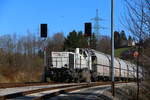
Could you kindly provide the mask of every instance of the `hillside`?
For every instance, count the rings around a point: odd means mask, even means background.
[[[115,53],[114,51],[115,54],[115,57],[120,57],[121,53],[131,49],[134,47],[124,47],[126,48],[121,48],[115,49]]]

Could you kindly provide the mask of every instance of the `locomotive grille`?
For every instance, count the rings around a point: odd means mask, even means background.
[[[74,69],[74,54],[69,54],[69,68]]]

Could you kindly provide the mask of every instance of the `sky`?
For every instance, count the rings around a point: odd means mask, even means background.
[[[104,20],[99,23],[101,26],[107,28],[105,29],[101,29],[100,31],[101,35],[106,35],[110,36],[110,25],[111,20],[110,19],[111,12],[110,6],[111,8],[111,0],[0,0],[0,35],[7,34],[11,34],[15,33],[21,35],[26,35],[28,31],[29,31],[35,34],[39,34],[39,25],[42,23],[47,23],[48,25],[48,30],[49,36],[51,36],[56,33],[59,32],[63,32],[65,36],[70,32],[73,30],[80,31],[84,31],[84,23],[87,22],[92,22],[94,21],[90,20],[96,16],[96,9],[100,10],[99,11],[99,16]],[[122,26],[121,22],[122,16],[126,14],[125,8],[125,4],[124,0],[115,0],[115,30],[120,31],[126,29]]]

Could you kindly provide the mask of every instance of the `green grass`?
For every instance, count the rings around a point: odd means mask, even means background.
[[[121,53],[132,48],[133,47],[125,47],[127,48],[123,48],[115,49],[115,53],[114,51],[116,57],[120,57]]]

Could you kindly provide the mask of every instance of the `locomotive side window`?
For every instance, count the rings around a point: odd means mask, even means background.
[[[96,56],[92,56],[92,64],[96,64],[97,63],[96,59],[97,61]]]

